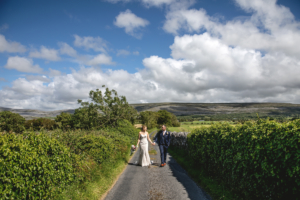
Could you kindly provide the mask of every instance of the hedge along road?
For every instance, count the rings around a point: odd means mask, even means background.
[[[139,155],[139,148],[132,158],[112,189],[108,193],[104,200],[163,200],[167,199],[182,200],[186,199],[197,200],[202,200],[211,199],[211,197],[204,192],[187,174],[175,160],[168,153],[167,158],[167,165],[164,167],[159,167],[160,161],[159,148],[157,144],[153,146],[149,143],[150,158],[153,162],[150,168],[136,165]],[[150,134],[151,139],[155,135],[156,131],[155,131]],[[155,151],[157,152],[155,156]]]

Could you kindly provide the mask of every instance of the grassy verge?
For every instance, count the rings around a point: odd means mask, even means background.
[[[80,200],[98,200],[102,198],[114,184],[127,165],[128,162],[124,162],[124,160],[116,160],[118,161],[110,162],[108,161],[101,164],[97,169],[93,170],[92,175],[90,180],[83,183],[78,183],[71,185],[58,197],[55,199],[60,199],[67,200],[65,199]],[[131,158],[128,154],[128,160]]]
[[[208,176],[199,166],[193,166],[192,161],[184,150],[179,149],[172,147],[170,147],[168,151],[177,162],[178,163],[188,172],[189,176],[207,192],[213,199],[220,200],[220,199],[225,200],[239,199],[236,195],[231,192],[220,183],[220,181]]]

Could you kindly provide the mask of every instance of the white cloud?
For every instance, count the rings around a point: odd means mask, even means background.
[[[195,3],[195,0],[137,0],[143,5],[148,8],[153,6],[154,7],[160,7],[164,5],[171,7],[173,9],[174,7],[178,7],[181,8],[189,6]],[[115,4],[116,3],[128,3],[133,1],[131,0],[104,0],[107,2]]]
[[[159,7],[163,5],[168,5],[175,2],[175,0],[141,0],[142,3],[148,7],[153,6]]]
[[[43,46],[41,46],[40,51],[34,51],[30,52],[29,56],[34,58],[38,58],[45,59],[51,61],[57,61],[61,60],[61,59],[58,54],[58,51],[54,49],[49,49]]]
[[[116,3],[122,2],[123,3],[127,3],[132,1],[130,0],[104,0],[107,2],[115,4]]]
[[[32,59],[30,59],[23,57],[16,56],[12,57],[9,57],[5,66],[5,68],[10,69],[15,69],[21,72],[34,73],[42,73],[43,71],[43,69],[38,66],[40,65],[33,65],[33,63]]]
[[[57,70],[49,68],[49,75],[50,77],[59,76],[61,75],[61,72]]]
[[[120,28],[125,28],[125,32],[128,34],[137,38],[141,38],[142,36],[142,34],[138,31],[142,28],[140,27],[146,27],[149,23],[150,22],[146,20],[137,16],[128,9],[124,12],[120,12],[120,13],[116,18],[113,24]]]
[[[101,38],[99,37],[89,37],[91,36],[85,37],[81,37],[77,35],[74,35],[75,39],[74,44],[76,47],[83,47],[87,50],[92,49],[97,52],[101,52],[106,53],[107,47],[107,42]]]
[[[206,31],[215,37],[221,38],[223,42],[228,45],[237,46],[250,49],[257,49],[270,52],[281,52],[293,56],[300,56],[300,51],[298,50],[300,43],[300,23],[296,21],[293,15],[288,8],[276,4],[276,0],[268,0],[264,1],[256,0],[249,1],[243,0],[236,0],[236,4],[248,12],[252,13],[252,16],[247,18],[237,18],[222,24],[216,19],[207,15],[204,9],[184,9],[172,10],[167,13],[165,23],[163,28],[167,32],[177,35],[181,31],[186,31],[190,33],[198,33]]]
[[[37,81],[46,82],[47,83],[51,81],[51,80],[44,75],[42,76],[28,75],[26,75],[26,79],[29,81]]]
[[[72,57],[76,57],[77,55],[77,54],[76,50],[71,47],[71,46],[66,43],[61,42],[59,43],[60,49],[60,53],[63,54],[68,55]]]
[[[99,54],[93,58],[86,63],[86,64],[92,66],[101,65],[105,64],[103,65],[112,65],[115,63],[111,61],[113,60],[112,59],[111,57],[104,54]]]
[[[117,51],[117,56],[126,56],[131,54],[130,51],[122,49]]]
[[[0,52],[4,52],[15,53],[19,52],[20,53],[27,51],[26,50],[25,46],[24,46],[17,42],[11,42],[6,40],[4,35],[1,35],[0,33]]]

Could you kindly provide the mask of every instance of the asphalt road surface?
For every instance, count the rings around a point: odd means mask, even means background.
[[[124,171],[119,178],[114,186],[109,192],[104,200],[164,200],[168,199],[177,200],[184,200],[188,199],[195,200],[202,200],[211,199],[211,197],[207,194],[194,182],[174,159],[168,153],[167,158],[167,165],[164,167],[159,167],[160,161],[159,149],[157,145],[153,146],[149,143],[149,151],[153,152],[153,148],[158,154],[150,154],[150,157],[154,164],[149,168],[136,165],[138,159],[139,149],[135,154]],[[152,132],[150,135],[154,136],[155,132]]]

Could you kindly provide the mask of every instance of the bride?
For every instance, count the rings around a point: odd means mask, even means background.
[[[150,158],[148,151],[148,141],[153,145],[155,144],[150,139],[149,135],[147,131],[147,127],[144,125],[142,126],[142,130],[143,131],[139,132],[139,137],[137,145],[137,148],[140,143],[140,153],[139,158],[138,165],[145,166],[150,166],[151,163]]]

